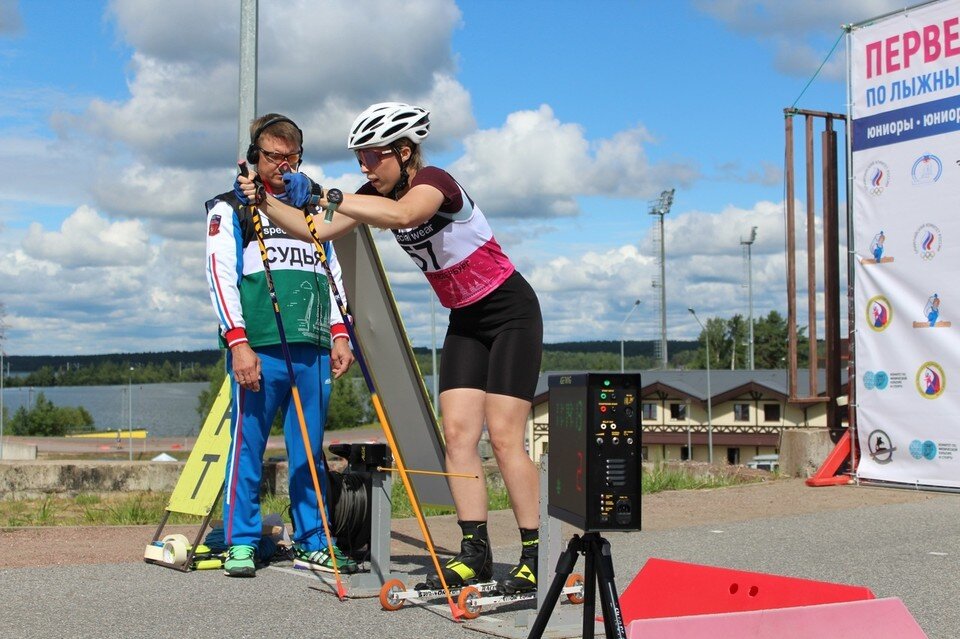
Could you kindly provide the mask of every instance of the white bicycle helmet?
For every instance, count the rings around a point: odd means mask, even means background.
[[[371,105],[358,116],[354,122],[349,135],[347,148],[351,150],[367,147],[386,146],[405,137],[418,144],[429,135],[430,124],[428,111],[420,107],[398,102],[385,102]]]

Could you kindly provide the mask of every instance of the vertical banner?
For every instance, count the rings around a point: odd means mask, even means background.
[[[848,196],[854,199],[857,421],[861,458],[856,472],[860,478],[944,487],[960,487],[960,228],[960,0],[944,0],[923,5],[852,27],[848,39],[852,132],[851,183]]]

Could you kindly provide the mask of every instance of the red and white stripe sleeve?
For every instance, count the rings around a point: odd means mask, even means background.
[[[247,341],[245,325],[240,302],[239,283],[243,275],[242,258],[242,239],[238,224],[237,214],[227,202],[220,201],[210,208],[207,215],[206,260],[206,271],[210,297],[220,325],[220,331],[227,343],[228,348]]]

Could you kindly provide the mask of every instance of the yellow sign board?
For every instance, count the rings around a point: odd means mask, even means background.
[[[226,377],[217,395],[212,408],[202,428],[168,503],[167,510],[182,513],[205,516],[210,513],[219,494],[224,481],[226,461],[231,439],[230,432],[231,403],[230,378]]]

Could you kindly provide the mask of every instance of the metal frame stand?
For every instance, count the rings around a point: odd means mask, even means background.
[[[182,564],[178,565],[171,564],[145,556],[144,560],[145,562],[189,573],[192,569],[193,561],[196,554],[197,548],[200,544],[208,528],[213,515],[212,511],[203,517],[200,527],[193,541],[193,543],[188,549],[188,553],[185,560]],[[150,543],[150,545],[160,540],[164,528],[172,511],[168,508],[166,508]],[[214,503],[219,500],[224,488],[221,486]]]
[[[390,572],[391,562],[391,493],[393,480],[390,473],[373,470],[371,474],[372,483],[371,500],[370,572],[358,573],[350,577],[351,596],[378,596],[381,586],[388,581],[401,577]]]

